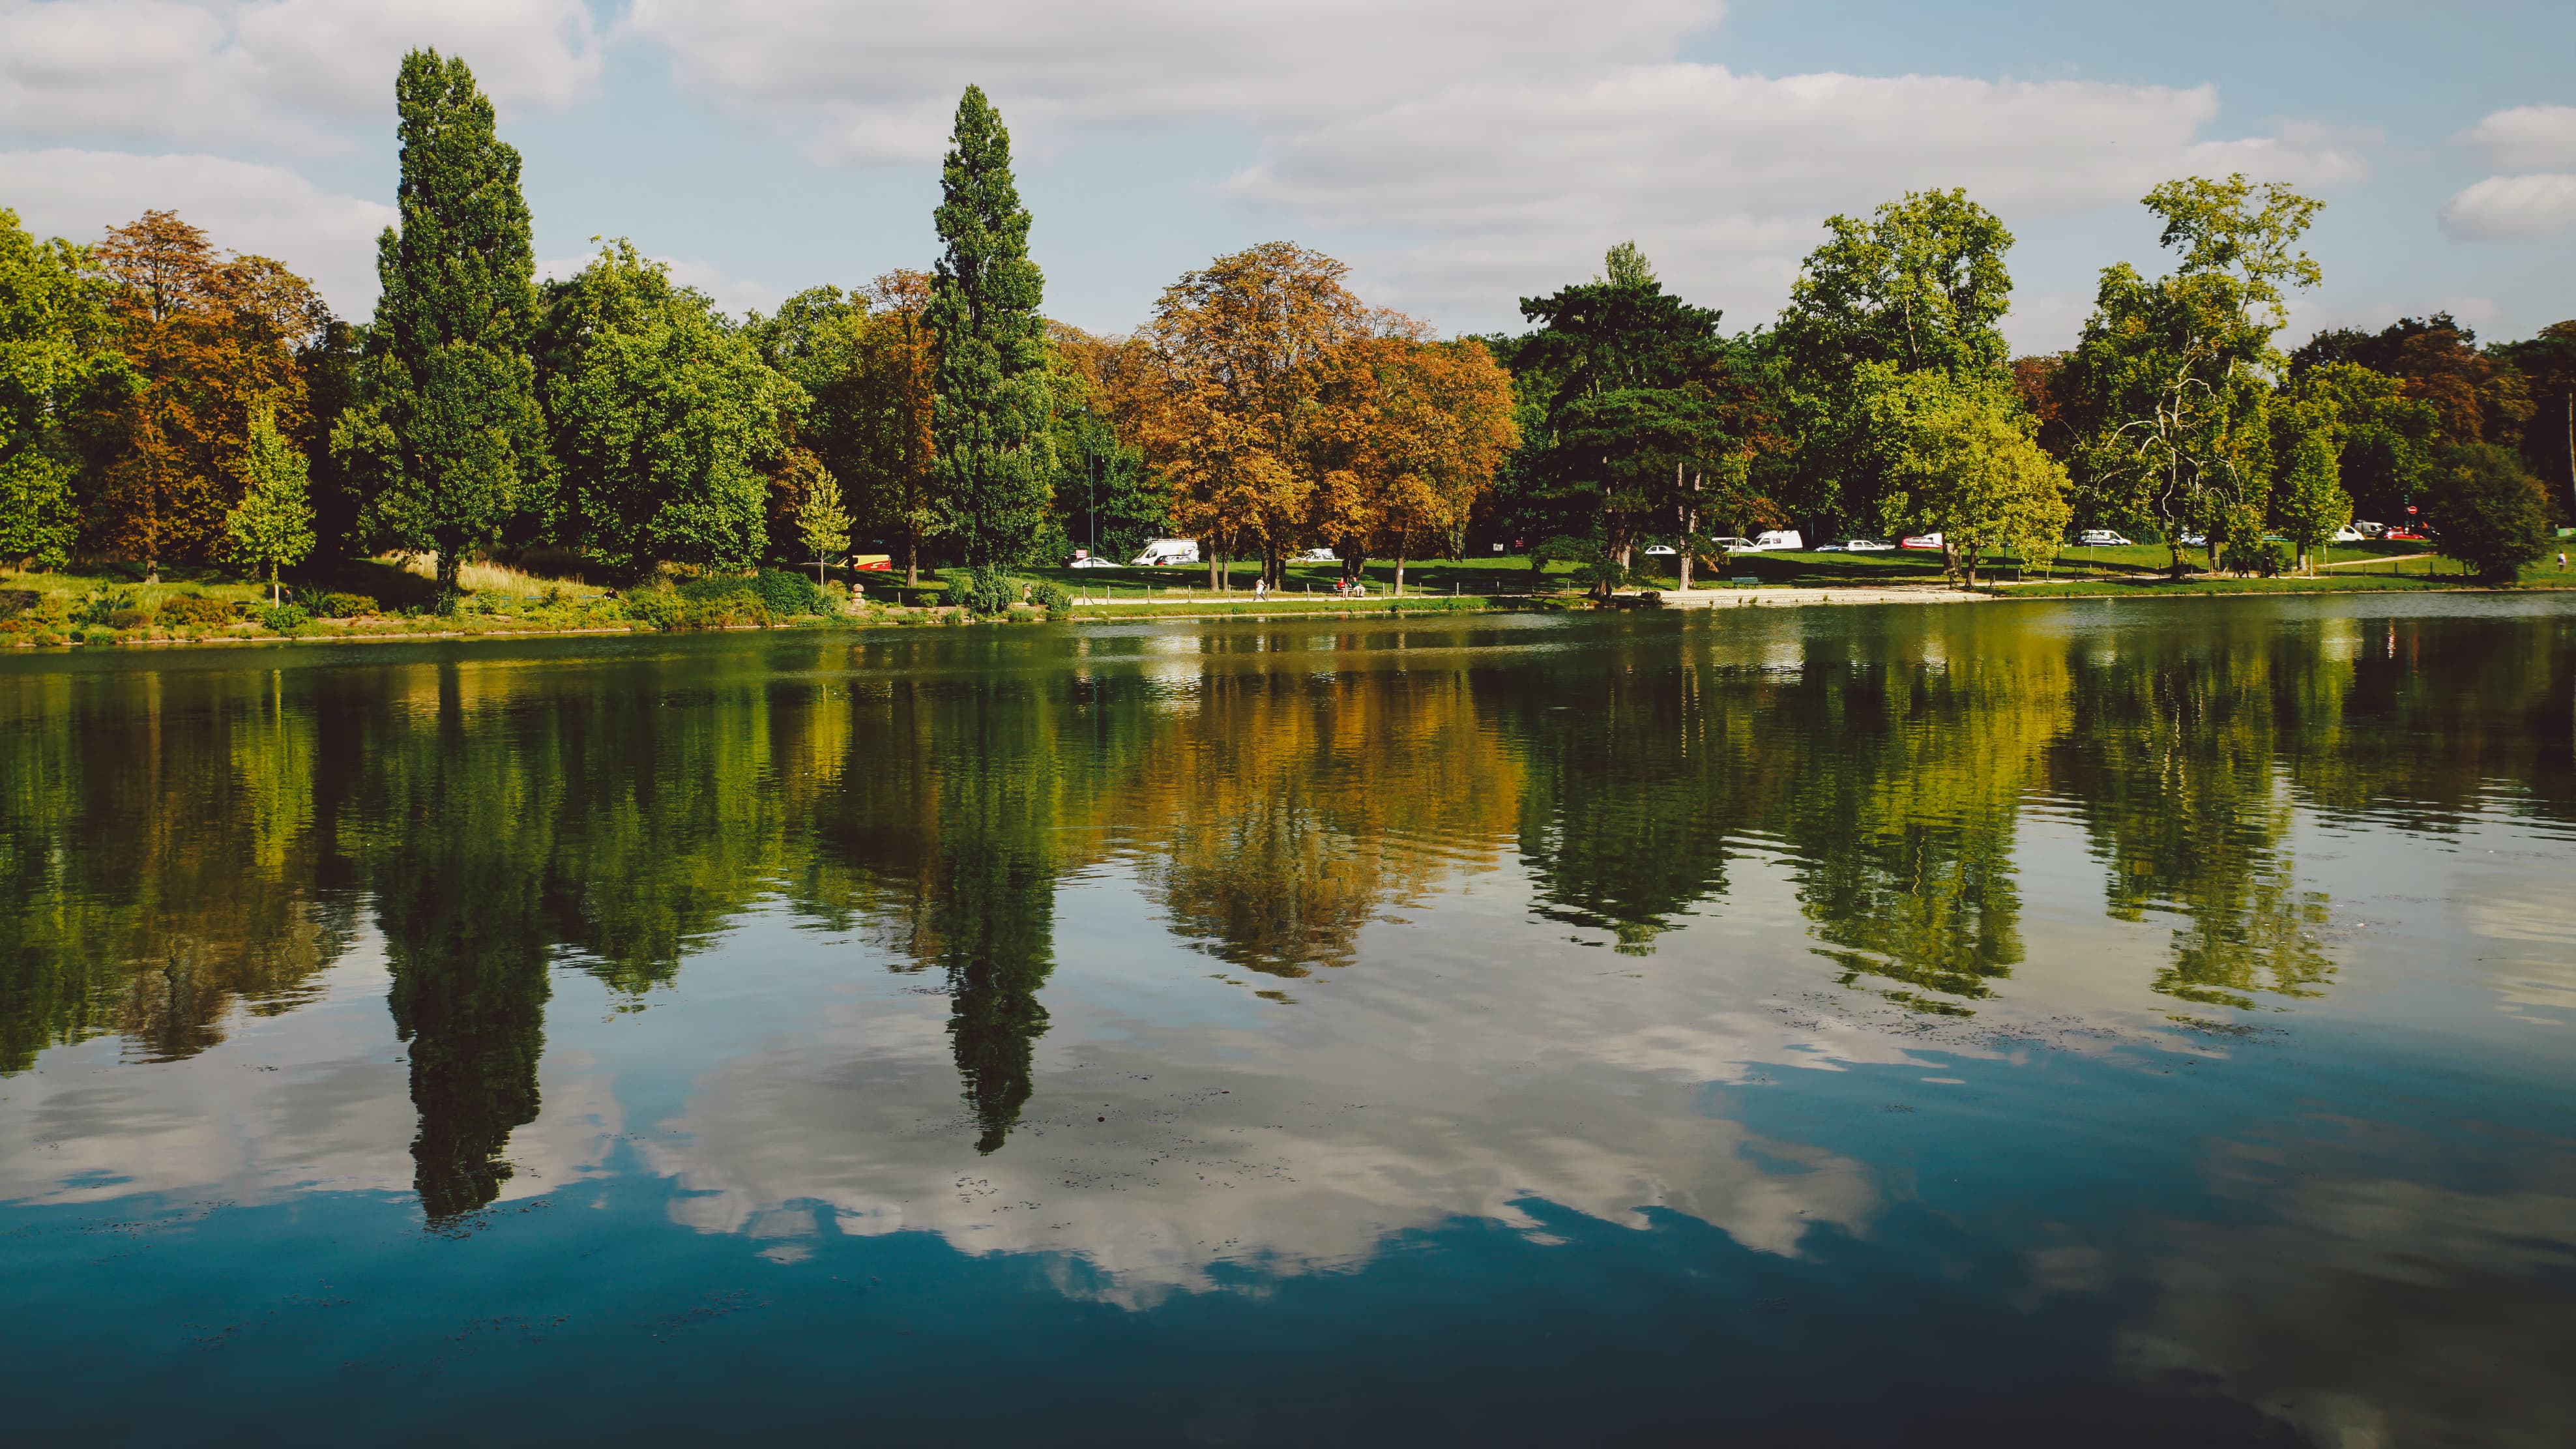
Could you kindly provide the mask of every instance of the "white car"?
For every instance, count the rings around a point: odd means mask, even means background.
[[[1195,565],[1202,561],[1198,544],[1194,539],[1156,539],[1149,542],[1144,549],[1132,562],[1134,566]]]
[[[1839,552],[1854,553],[1894,551],[1895,545],[1869,538],[1853,538],[1842,541],[1819,546],[1816,552]]]
[[[1709,542],[1711,547],[1722,552],[1733,553],[1759,551],[1751,540],[1735,536],[1723,536],[1712,538]]]
[[[2205,547],[2209,544],[2205,533],[2197,532],[2185,532],[2180,536],[2179,543],[2185,547]]]
[[[1642,551],[1645,556],[1654,557],[1676,557],[1677,551],[1673,546],[1664,544],[1653,544],[1645,547]]]
[[[1295,555],[1288,561],[1292,563],[1330,563],[1339,562],[1338,557],[1334,550],[1328,547],[1314,547],[1306,549]]]
[[[1067,566],[1074,569],[1096,569],[1121,567],[1114,559],[1086,554],[1076,556]]]
[[[1775,530],[1762,532],[1749,544],[1735,551],[1799,551],[1805,548],[1802,535],[1797,530]]]
[[[2368,536],[2355,527],[2347,526],[2336,531],[2331,537],[2330,541],[2336,543],[2357,543],[2366,540]]]
[[[2081,532],[2077,540],[2078,546],[2092,547],[2113,546],[2129,546],[2132,542],[2114,530],[2089,529]]]

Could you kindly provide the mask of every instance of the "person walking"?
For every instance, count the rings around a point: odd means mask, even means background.
[[[1257,578],[1255,590],[1256,604],[1266,600],[1266,578]]]

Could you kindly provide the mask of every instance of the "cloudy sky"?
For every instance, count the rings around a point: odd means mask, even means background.
[[[1516,298],[1590,276],[1612,241],[1639,239],[1668,283],[1745,327],[1772,316],[1825,214],[1864,210],[1909,188],[1964,185],[2017,232],[2015,343],[2049,349],[2072,339],[2104,262],[2154,263],[2155,231],[2135,200],[2158,179],[2235,170],[2295,181],[2329,201],[2311,246],[2328,276],[2293,326],[2368,325],[2444,307],[2499,340],[2576,313],[2576,5],[2475,0],[2177,0],[2122,7],[2006,0],[1931,6],[1892,0],[1096,0],[914,0],[0,0],[0,200],[36,231],[87,238],[150,207],[173,207],[230,247],[275,255],[316,279],[339,311],[363,316],[373,302],[372,236],[393,214],[392,73],[403,49],[427,43],[469,59],[523,153],[540,257],[559,268],[621,234],[736,309],[930,260],[937,158],[959,88],[980,82],[1011,124],[1052,314],[1098,331],[1132,327],[1174,276],[1220,252],[1285,236],[1350,259],[1363,294],[1458,332],[1517,325]]]

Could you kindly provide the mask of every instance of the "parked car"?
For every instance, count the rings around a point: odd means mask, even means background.
[[[2077,540],[2078,546],[2091,547],[2116,546],[2130,546],[2132,541],[2113,530],[2101,529],[2088,529],[2081,532]]]
[[[1751,540],[1736,536],[1720,536],[1709,540],[1710,547],[1721,552],[1731,553],[1755,551],[1755,546]]]
[[[1759,533],[1750,546],[1751,551],[1799,551],[1805,548],[1802,536],[1797,530],[1774,530]]]
[[[1676,557],[1677,551],[1673,546],[1665,544],[1654,544],[1645,547],[1642,552],[1645,556],[1654,557]]]
[[[891,572],[893,567],[890,554],[855,554],[850,556],[848,566],[854,571]]]
[[[2411,528],[2390,528],[2380,536],[2386,541],[2423,542],[2430,541],[2427,534]]]
[[[1156,539],[1150,541],[1139,555],[1132,561],[1135,566],[1195,565],[1202,561],[1197,541],[1188,539]]]
[[[1290,558],[1289,563],[1332,563],[1339,562],[1338,557],[1334,550],[1328,547],[1313,547],[1304,550]]]
[[[2377,538],[2385,533],[2385,525],[2373,521],[2355,520],[2350,526],[2365,538]]]
[[[2347,526],[2336,531],[2331,537],[2330,542],[2337,543],[2357,543],[2365,540],[2368,536],[2355,527]]]
[[[1894,551],[1896,546],[1879,540],[1864,538],[1851,538],[1839,542],[1820,545],[1816,552],[1840,552],[1853,553]]]
[[[1901,538],[1899,545],[1899,549],[1912,550],[1940,551],[1944,545],[1944,535],[1938,532]]]
[[[1076,569],[1090,569],[1113,568],[1120,566],[1113,559],[1084,553],[1079,553],[1069,562],[1068,567]]]
[[[2207,547],[2208,541],[2206,533],[2194,532],[2184,532],[2179,539],[2180,544],[2185,547]]]

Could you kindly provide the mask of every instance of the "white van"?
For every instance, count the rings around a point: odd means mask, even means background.
[[[1805,547],[1801,533],[1795,530],[1775,530],[1759,533],[1750,545],[1735,551],[1765,552],[1770,551],[1801,551]]]
[[[1132,562],[1136,566],[1195,565],[1201,562],[1199,547],[1195,539],[1152,539]]]

